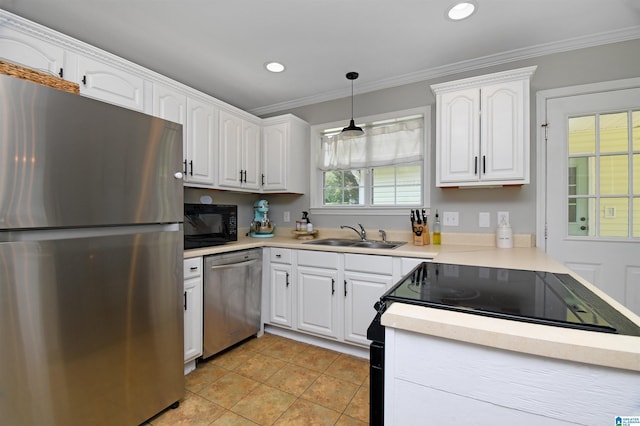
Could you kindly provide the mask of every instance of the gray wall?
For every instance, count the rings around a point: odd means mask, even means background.
[[[531,82],[531,184],[520,187],[485,189],[447,189],[431,188],[430,206],[433,214],[436,208],[440,211],[460,211],[460,226],[455,228],[444,228],[443,232],[495,232],[496,212],[505,210],[509,212],[514,233],[536,233],[536,117],[535,94],[540,90],[640,76],[640,40],[624,42],[566,52],[513,62],[359,95],[355,97],[355,116],[367,116],[428,105],[432,105],[431,154],[431,182],[435,184],[435,97],[429,88],[432,84],[533,65],[538,67]],[[268,199],[272,207],[271,219],[277,224],[287,227],[292,226],[302,210],[309,210],[309,195],[272,195],[264,196],[234,195],[239,202],[247,203],[241,210],[250,212],[241,214],[241,219],[252,218],[252,202],[261,198]],[[312,125],[344,120],[346,125],[350,111],[350,97],[277,112],[268,116],[291,113],[307,121]],[[393,230],[408,230],[407,216],[363,216],[359,217],[340,215],[312,215],[312,220],[316,227],[336,227],[342,224],[363,223],[366,228],[373,230],[382,227]],[[478,213],[482,211],[491,212],[491,228],[478,228]],[[281,223],[284,211],[290,211],[292,222],[288,224]],[[363,75],[367,70],[358,70]],[[211,191],[214,195],[222,192]]]

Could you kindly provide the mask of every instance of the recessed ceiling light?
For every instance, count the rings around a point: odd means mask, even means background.
[[[471,2],[461,2],[456,4],[449,9],[447,13],[448,18],[455,21],[465,19],[472,15],[476,9],[476,5]]]
[[[271,72],[278,73],[282,72],[285,70],[285,66],[282,64],[278,62],[269,62],[265,64],[265,68],[269,71]]]

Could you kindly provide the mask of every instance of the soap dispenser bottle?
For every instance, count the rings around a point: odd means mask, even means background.
[[[503,217],[500,223],[497,228],[496,233],[496,246],[499,248],[512,248],[513,244],[512,229],[509,223]]]

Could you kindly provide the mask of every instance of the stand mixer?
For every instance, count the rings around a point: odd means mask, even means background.
[[[250,237],[266,238],[274,236],[275,225],[271,223],[270,219],[268,218],[269,204],[267,200],[259,200],[254,203],[254,219],[251,223],[250,228]]]

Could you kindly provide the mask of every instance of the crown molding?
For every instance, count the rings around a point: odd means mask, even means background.
[[[431,79],[508,63],[547,55],[637,39],[640,39],[640,26],[633,26],[612,31],[567,39],[556,42],[541,44],[524,48],[507,51],[492,55],[485,56],[410,73],[369,83],[360,84],[354,94],[361,94],[423,81]],[[337,90],[320,94],[265,106],[252,109],[249,112],[258,116],[318,103],[330,101],[350,96],[350,91]]]

